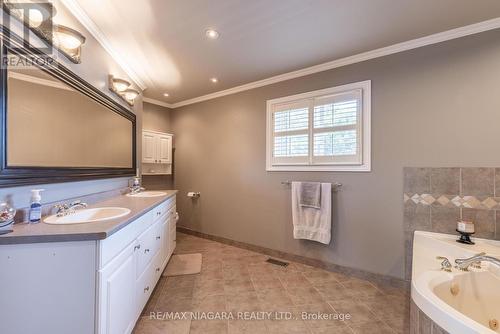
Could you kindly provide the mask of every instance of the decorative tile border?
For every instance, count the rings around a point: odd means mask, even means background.
[[[413,232],[417,230],[428,231],[456,235],[456,225],[458,220],[465,220],[475,222],[475,237],[500,240],[500,167],[403,167],[403,224],[405,235],[405,276],[406,280],[411,280],[411,269]]]
[[[430,194],[424,193],[420,194],[404,193],[403,198],[404,204],[410,201],[418,205],[439,205],[447,207],[453,206],[459,208],[469,208],[487,210],[500,210],[500,197],[479,197],[467,195],[463,196],[458,195]]]

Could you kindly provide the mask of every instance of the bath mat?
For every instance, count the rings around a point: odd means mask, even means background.
[[[196,274],[200,273],[201,269],[202,261],[202,254],[198,253],[193,254],[186,254],[172,255],[172,256],[165,270],[162,275],[165,276],[174,276],[185,275]]]

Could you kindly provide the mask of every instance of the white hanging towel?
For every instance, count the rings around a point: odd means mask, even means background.
[[[321,183],[320,206],[319,208],[301,205],[301,182],[292,182],[292,215],[294,230],[294,239],[306,239],[316,241],[325,244],[329,244],[331,239],[331,218],[332,214],[331,207],[331,183]]]

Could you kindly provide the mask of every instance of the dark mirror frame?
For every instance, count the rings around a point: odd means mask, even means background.
[[[0,188],[33,184],[71,182],[86,180],[118,177],[135,176],[137,164],[136,157],[136,117],[134,113],[89,83],[55,60],[50,66],[38,67],[43,71],[63,82],[91,99],[132,122],[132,168],[119,168],[107,167],[101,168],[63,167],[22,167],[8,166],[7,157],[7,114],[8,70],[2,65],[0,69]],[[20,57],[37,58],[41,56],[36,50],[23,47],[23,40],[6,28],[0,25],[0,36],[1,60],[8,54],[14,54]],[[10,46],[15,44],[15,48]]]

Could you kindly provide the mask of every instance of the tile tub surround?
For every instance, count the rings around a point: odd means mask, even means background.
[[[443,168],[421,167],[404,167],[404,187],[403,192],[406,265],[405,278],[409,280],[411,275],[411,256],[413,232],[418,230],[452,234],[458,234],[455,230],[457,221],[461,219],[474,222],[476,232],[474,236],[491,239],[500,239],[500,168],[472,167],[455,167]]]
[[[51,225],[41,222],[37,224],[18,223],[14,224],[14,232],[0,236],[0,244],[9,244],[32,243],[73,241],[96,240],[104,239],[121,229],[159,204],[176,195],[177,190],[163,190],[167,194],[163,196],[139,198],[126,196],[121,193],[111,197],[103,198],[96,195],[95,200],[89,207],[124,207],[130,209],[131,213],[126,216],[109,220],[97,222],[79,224],[57,225]],[[46,208],[51,206],[45,205]]]
[[[200,274],[161,278],[134,330],[135,334],[169,333],[176,334],[214,333],[218,334],[233,333],[287,333],[314,334],[312,333],[382,333],[386,334],[409,333],[409,298],[407,290],[387,287],[349,276],[331,272],[294,262],[290,263],[288,267],[282,267],[266,263],[267,256],[244,249],[178,232],[176,254],[199,252],[203,254],[202,270]],[[235,313],[247,311],[290,312],[298,318],[290,320],[267,319],[263,320],[165,320],[155,319],[150,315],[165,312],[192,312],[218,312],[226,311]],[[349,313],[352,319],[343,321],[335,320],[302,320],[301,312],[316,313]]]
[[[410,309],[410,334],[448,334],[448,332],[443,329],[429,318],[423,311],[419,309],[417,305],[411,300]]]

